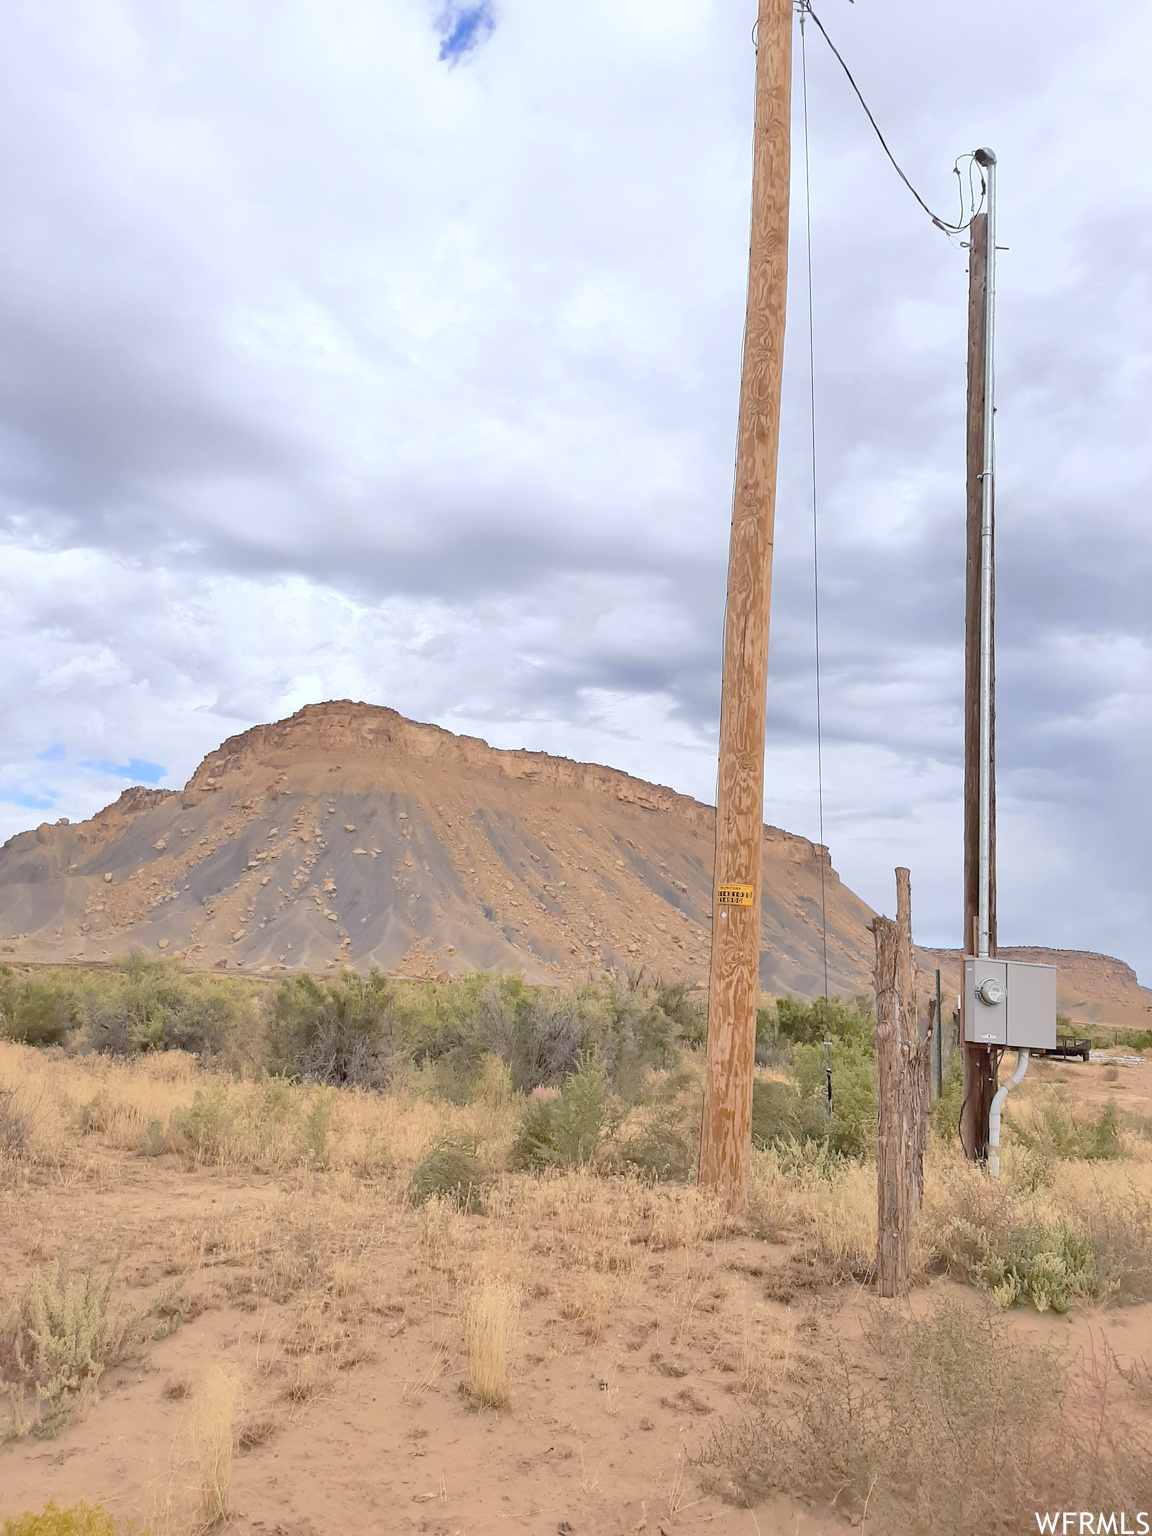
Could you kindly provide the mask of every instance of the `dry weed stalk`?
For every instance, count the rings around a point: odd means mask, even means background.
[[[236,1428],[241,1396],[239,1375],[218,1364],[208,1372],[199,1399],[195,1417],[196,1451],[200,1513],[200,1529],[206,1531],[221,1525],[228,1517],[233,1459],[236,1439]]]
[[[491,1278],[482,1281],[472,1290],[465,1311],[465,1344],[467,1359],[467,1389],[477,1403],[494,1407],[504,1406],[510,1401],[519,1310],[519,1297],[515,1288],[506,1280]]]

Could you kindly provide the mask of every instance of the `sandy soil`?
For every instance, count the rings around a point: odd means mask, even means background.
[[[758,1370],[803,1373],[805,1359],[834,1341],[855,1349],[875,1306],[866,1289],[796,1281],[789,1233],[772,1242],[692,1224],[687,1191],[652,1191],[649,1204],[617,1204],[613,1180],[556,1181],[472,1216],[409,1208],[395,1187],[321,1172],[268,1176],[184,1167],[176,1157],[153,1159],[96,1146],[83,1166],[28,1178],[0,1191],[4,1228],[0,1281],[11,1294],[34,1267],[63,1256],[78,1264],[116,1262],[122,1309],[169,1298],[154,1314],[175,1331],[146,1344],[131,1362],[104,1376],[98,1399],[53,1441],[26,1437],[0,1450],[0,1519],[52,1500],[94,1499],[158,1532],[191,1527],[206,1376],[213,1365],[229,1366],[244,1386],[230,1493],[231,1528],[248,1536],[343,1536],[349,1532],[617,1536],[627,1532],[823,1536],[846,1528],[842,1518],[781,1499],[743,1510],[702,1489],[698,1459],[717,1420],[745,1412]],[[466,1396],[460,1301],[464,1276],[484,1271],[512,1274],[523,1297],[510,1406],[478,1408]],[[1011,1325],[1029,1338],[1089,1356],[1107,1344],[1125,1369],[1152,1361],[1152,1305],[1125,1309],[1085,1308],[1065,1318],[1014,1310]],[[1113,1066],[1103,1060],[1082,1068],[1045,1063],[1031,1080],[1062,1079],[1087,1102],[1114,1096],[1142,1113],[1152,1091],[1152,1062]],[[940,1279],[913,1294],[914,1311],[953,1285]],[[508,1235],[516,1199],[520,1235]]]

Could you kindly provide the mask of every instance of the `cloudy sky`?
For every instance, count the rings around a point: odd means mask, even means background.
[[[326,697],[358,697],[492,741],[607,762],[707,799],[713,797],[722,619],[747,251],[755,0],[489,0],[12,0],[0,9],[0,837],[45,819],[85,817],[135,781],[177,786],[223,737]],[[1148,819],[1152,194],[1152,13],[1143,2],[817,0],[819,11],[913,180],[943,212],[956,208],[955,156],[987,143],[1000,155],[998,617],[1001,941],[1102,949],[1129,959],[1152,984]],[[827,840],[842,876],[874,906],[892,908],[892,866],[911,866],[918,939],[959,941],[966,256],[920,213],[885,161],[837,65],[809,24]],[[766,818],[812,837],[817,833],[801,142],[796,132],[789,334],[770,667]]]

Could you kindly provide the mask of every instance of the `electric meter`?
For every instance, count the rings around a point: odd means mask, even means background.
[[[1056,1040],[1056,969],[1052,966],[982,957],[966,957],[964,961],[964,983],[962,1002],[965,1040],[973,1044],[1035,1050],[1055,1049]]]

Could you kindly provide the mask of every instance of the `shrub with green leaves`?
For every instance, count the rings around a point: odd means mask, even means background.
[[[15,1392],[15,1418],[9,1432],[18,1434],[30,1427],[36,1436],[49,1437],[60,1431],[91,1396],[106,1368],[124,1353],[139,1319],[113,1317],[110,1307],[111,1275],[90,1269],[73,1274],[60,1260],[51,1270],[33,1270],[25,1297],[12,1311],[7,1349],[6,1375],[10,1373]],[[23,1419],[23,1396],[28,1387],[34,1391],[37,1409],[30,1422]]]
[[[707,1029],[707,1004],[702,994],[703,990],[683,980],[670,983],[659,980],[655,987],[655,1002],[664,1014],[675,1024],[681,1041],[690,1048],[699,1048],[705,1044]]]
[[[523,1169],[538,1169],[550,1166],[582,1166],[591,1162],[610,1127],[608,1092],[605,1071],[595,1055],[588,1053],[582,1059],[576,1072],[567,1078],[561,1090],[554,1096],[546,1089],[537,1092],[529,1104],[511,1152],[512,1166]]]
[[[1123,1155],[1120,1114],[1115,1101],[1110,1099],[1096,1118],[1077,1119],[1064,1094],[1058,1090],[1049,1096],[1031,1101],[1027,1118],[1005,1115],[1005,1124],[1015,1141],[1042,1154],[1059,1159],[1080,1159],[1092,1161],[1117,1159]]]
[[[932,1102],[930,1114],[932,1128],[937,1136],[946,1141],[958,1139],[963,1090],[962,1079],[962,1051],[956,1048],[948,1059],[943,1075],[942,1094]]]
[[[19,979],[9,966],[0,966],[0,1034],[13,1041],[34,1046],[63,1045],[82,1020],[83,1010],[75,989],[68,978],[59,975]]]
[[[478,1209],[487,1177],[474,1140],[444,1140],[431,1147],[414,1171],[409,1186],[411,1197],[416,1204],[422,1204],[434,1197],[449,1198],[464,1212]]]
[[[620,1168],[631,1170],[648,1180],[659,1182],[688,1182],[696,1165],[700,1133],[700,1106],[669,1102],[650,1110],[642,1125],[617,1143],[617,1158]]]
[[[192,1103],[187,1109],[174,1111],[170,1119],[168,1130],[169,1143],[189,1152],[196,1163],[209,1164],[222,1161],[237,1113],[226,1087],[222,1082],[214,1082],[208,1087],[195,1089]]]
[[[777,1000],[772,1009],[760,1009],[757,1016],[757,1039],[766,1041],[774,1039],[795,1044],[815,1044],[827,1039],[837,1041],[874,1042],[875,1023],[870,1000],[862,995],[849,1002],[841,998],[821,996],[808,1002],[786,995]]]
[[[834,1039],[831,1048],[833,1107],[828,1113],[824,1045],[795,1045],[792,1051],[794,1079],[790,1082],[756,1079],[753,1088],[752,1140],[756,1146],[766,1148],[811,1141],[844,1156],[864,1158],[874,1151],[876,1128],[876,1068],[874,1055],[859,1038]]]
[[[308,1081],[378,1087],[406,1063],[417,1071],[419,1088],[462,1105],[473,1098],[490,1056],[496,1054],[508,1069],[513,1088],[521,1093],[565,1081],[589,1052],[597,1056],[614,1090],[630,1100],[642,1091],[648,1071],[672,1066],[686,1037],[699,1038],[700,1006],[687,987],[633,978],[626,986],[604,978],[573,991],[527,985],[522,976],[498,977],[478,973],[449,982],[430,984],[394,982],[375,970],[366,979],[351,973],[324,982],[305,975],[283,981],[275,993],[266,1038],[265,1064],[270,1072]]]
[[[1103,1288],[1091,1243],[1062,1216],[1051,1223],[1033,1213],[1013,1222],[998,1222],[993,1225],[978,1224],[963,1216],[954,1217],[945,1239],[945,1253],[952,1273],[988,1288],[999,1306],[1006,1308],[1023,1301],[1039,1312],[1065,1313],[1078,1301],[1100,1297]]]
[[[89,1047],[122,1056],[151,1051],[183,1049],[203,1060],[219,1059],[235,1051],[250,1000],[233,979],[188,975],[171,960],[152,960],[138,949],[121,961],[112,973],[89,979],[83,1002],[83,1014]]]
[[[266,1039],[266,1064],[270,1073],[309,1082],[377,1088],[383,1086],[389,1076],[395,984],[375,968],[366,979],[351,971],[331,981],[321,981],[305,973],[284,981],[275,993]]]

